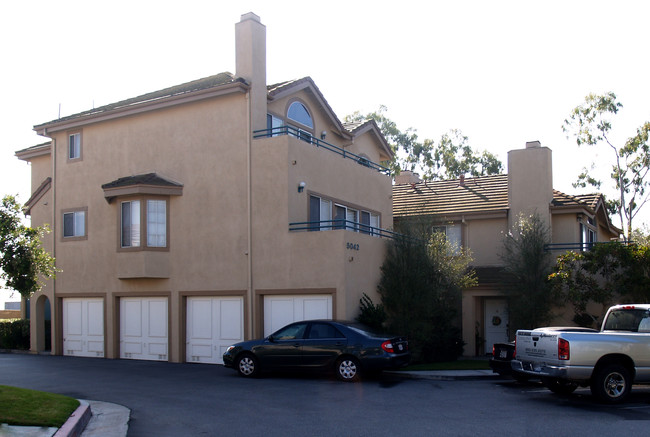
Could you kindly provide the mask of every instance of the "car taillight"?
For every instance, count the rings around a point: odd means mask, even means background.
[[[392,342],[389,340],[390,341],[386,341],[381,344],[381,348],[385,351],[389,353],[393,353],[395,352],[394,349]]]
[[[558,338],[558,359],[561,360],[569,360],[570,358],[570,346],[568,341],[564,339],[560,338],[559,340]]]
[[[494,344],[493,347],[492,356],[495,357],[495,353],[496,349]]]

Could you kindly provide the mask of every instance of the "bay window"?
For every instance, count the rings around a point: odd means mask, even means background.
[[[135,200],[121,201],[121,226],[120,239],[122,248],[167,248],[167,201],[163,199],[139,199]],[[146,237],[143,242],[142,235]],[[144,216],[144,220],[140,218]]]

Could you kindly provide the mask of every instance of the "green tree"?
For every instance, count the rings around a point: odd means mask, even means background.
[[[590,94],[586,97],[584,103],[574,108],[569,117],[564,122],[562,127],[565,133],[574,135],[577,145],[596,146],[602,143],[609,148],[613,161],[610,175],[617,193],[615,198],[607,201],[610,213],[618,215],[626,240],[630,240],[633,230],[633,219],[647,201],[649,193],[647,189],[650,182],[647,178],[650,167],[650,146],[648,141],[650,132],[650,122],[646,122],[637,129],[636,135],[632,136],[622,145],[617,145],[612,142],[610,135],[612,128],[611,120],[618,112],[622,105],[612,91],[602,95]],[[579,187],[591,186],[600,189],[603,182],[593,176],[593,172],[585,167],[574,186]],[[595,169],[595,164],[591,164],[591,170]]]
[[[443,361],[456,359],[462,353],[463,345],[460,327],[460,306],[462,289],[476,285],[475,273],[468,268],[471,258],[469,253],[450,246],[443,234],[430,232],[431,226],[412,222],[396,224],[396,230],[402,235],[389,243],[385,260],[381,268],[382,274],[378,289],[387,318],[387,327],[389,331],[408,336],[414,361]]]
[[[574,321],[583,326],[594,326],[610,305],[615,302],[624,303],[650,303],[650,247],[642,244],[625,244],[617,242],[595,244],[592,250],[578,253],[570,252],[559,257],[553,273],[549,276],[555,293],[564,301],[573,305],[575,314]],[[600,314],[588,313],[589,302],[600,304]]]
[[[48,230],[44,227],[28,227],[23,224],[20,217],[21,209],[14,196],[5,196],[0,207],[0,277],[5,280],[6,286],[19,292],[23,297],[28,298],[42,287],[41,278],[49,278],[55,275],[54,259],[41,247],[41,237]]]
[[[415,129],[411,127],[403,131],[398,128],[395,122],[386,116],[387,108],[382,105],[379,110],[363,115],[358,111],[345,117],[345,122],[360,122],[370,119],[375,121],[392,149],[395,157],[388,165],[396,175],[402,170],[420,171],[424,180],[438,180],[458,178],[462,175],[478,176],[502,173],[503,165],[492,153],[485,151],[480,152],[471,148],[468,137],[462,134],[460,130],[455,129],[443,134],[437,144],[431,139],[420,140]]]
[[[512,333],[519,329],[530,329],[545,325],[551,320],[552,312],[553,298],[547,277],[552,272],[553,262],[553,257],[544,247],[551,242],[549,227],[537,213],[530,216],[520,216],[511,230],[505,237],[503,244],[503,249],[500,255],[505,267],[507,285],[505,290],[508,298],[509,312],[509,322]]]

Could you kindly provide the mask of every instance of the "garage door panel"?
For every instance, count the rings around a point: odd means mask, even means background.
[[[142,337],[142,306],[140,301],[136,300],[127,300],[124,305],[123,320],[125,320],[123,334],[127,337]]]
[[[63,351],[64,355],[69,355],[89,357],[104,357],[104,309],[103,299],[99,298],[63,298]]]
[[[332,319],[332,295],[296,295],[276,296],[270,295],[264,297],[264,336],[269,335],[286,325],[296,321],[315,319]]]
[[[191,319],[191,329],[193,334],[193,338],[207,340],[211,339],[212,325],[212,309],[211,307],[212,303],[210,299],[191,299],[188,305],[192,307],[187,309],[193,316]]]
[[[166,318],[167,303],[160,301],[150,301],[148,304],[148,328],[149,326],[148,333],[149,337],[158,338],[167,338],[168,335],[167,330],[167,316]]]
[[[91,352],[97,353],[98,352],[102,352],[103,354],[103,341],[88,341],[88,351]]]
[[[191,344],[190,347],[191,348],[190,355],[199,357],[210,358],[212,355],[212,344]]]
[[[219,338],[222,340],[239,341],[243,340],[243,299],[237,299],[235,300],[222,300],[220,307],[220,321]]]
[[[69,340],[65,341],[65,347],[64,345],[66,355],[78,355],[78,352],[82,352],[83,348],[82,347],[82,342],[79,340]]]
[[[120,299],[120,357],[124,358],[163,361],[168,360],[168,298],[146,298],[130,297]]]
[[[331,318],[331,311],[328,311],[329,307],[327,298],[322,298],[318,299],[304,299],[303,304],[303,316],[305,320],[316,319],[326,319]]]
[[[188,297],[187,304],[187,328],[186,361],[219,364],[223,364],[222,356],[229,345],[243,340],[243,297]]]
[[[94,302],[88,302],[88,334],[91,336],[99,336],[103,337],[104,332],[103,313],[103,301],[96,301]]]

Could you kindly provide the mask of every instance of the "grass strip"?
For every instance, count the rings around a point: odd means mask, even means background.
[[[11,425],[30,426],[61,427],[79,405],[79,400],[57,394],[0,385],[0,423],[5,423]]]

